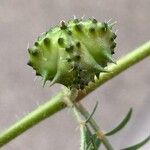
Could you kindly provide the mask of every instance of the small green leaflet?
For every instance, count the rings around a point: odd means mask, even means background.
[[[147,137],[147,138],[137,144],[134,145],[126,148],[120,150],[136,150],[143,146],[145,144],[150,141],[150,136]]]
[[[132,113],[132,108],[130,108],[130,109],[125,117],[117,127],[105,134],[107,136],[113,135],[114,134],[119,131],[124,127],[125,127],[125,126],[129,121],[131,117]]]
[[[83,128],[81,129],[82,131],[81,130],[82,134],[82,139],[83,141],[84,139],[83,144],[82,150],[98,150],[100,146],[100,142],[101,143],[100,139],[98,139],[96,134],[94,134],[96,133],[92,134],[88,126],[86,124],[80,128]]]

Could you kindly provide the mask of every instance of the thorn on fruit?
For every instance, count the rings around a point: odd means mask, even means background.
[[[111,28],[118,23],[117,22],[116,20],[115,22],[114,22],[110,24],[109,25],[110,29]]]
[[[31,48],[28,48],[29,55],[30,54],[32,54],[32,52]]]
[[[115,40],[117,36],[114,32],[112,35],[113,40],[114,38]]]
[[[71,62],[72,61],[71,58],[66,58],[67,62]]]
[[[64,44],[64,39],[63,38],[59,38],[58,40],[58,44],[61,46],[65,45]]]
[[[57,81],[58,83],[59,77],[60,79],[60,74],[57,72],[55,76],[52,81],[51,80],[50,86],[54,85]]]
[[[101,72],[109,72],[107,70],[100,65],[98,65],[98,70]]]
[[[72,45],[64,49],[67,51],[68,51],[68,52],[73,50],[74,48],[74,46]]]
[[[92,18],[92,21],[95,25],[97,22],[98,21],[94,18]]]
[[[49,78],[49,72],[47,70],[43,76],[43,87],[44,87],[46,82]]]
[[[114,40],[113,36],[112,38],[111,36],[110,41],[113,42]]]
[[[66,32],[70,35],[72,35],[72,32],[69,30]]]
[[[39,43],[37,42],[36,41],[34,45],[37,47],[39,46]]]
[[[63,30],[67,29],[67,27],[64,21],[61,21],[60,25],[61,23],[61,27],[59,27]]]
[[[96,77],[99,79],[99,74],[101,73],[95,73]]]
[[[43,42],[45,43],[43,44],[47,47],[51,46],[50,45],[50,39],[46,37]]]
[[[111,53],[112,55],[115,54],[114,49],[111,49]]]
[[[75,57],[78,61],[81,57],[79,54],[76,54]]]
[[[81,46],[80,42],[77,42],[76,44],[77,48],[80,48]]]
[[[90,29],[89,27],[89,32],[92,33],[96,32],[95,31],[95,28],[91,27]]]
[[[36,76],[40,76],[41,74],[38,72],[36,72]]]
[[[79,19],[75,18],[77,19],[73,19],[75,20],[72,22],[77,23],[79,22]]]
[[[108,61],[108,62],[116,64],[116,61],[112,58],[110,54],[106,54],[105,56]]]
[[[32,66],[32,62],[30,60],[29,62],[28,60],[27,65]]]
[[[82,32],[80,31],[82,31],[82,27],[81,24],[76,24],[75,27],[76,31]]]
[[[108,24],[104,22],[102,24],[102,30],[106,32],[108,28]]]
[[[113,44],[109,47],[112,49],[114,49],[116,47],[116,43],[114,41]]]
[[[28,50],[29,54],[30,54],[34,56],[36,56],[38,53],[38,49],[33,49],[29,48]]]

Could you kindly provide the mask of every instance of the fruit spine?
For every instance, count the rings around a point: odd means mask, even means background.
[[[67,22],[61,21],[60,26],[53,27],[47,32],[46,32],[39,37],[32,47],[28,49],[29,54],[29,58],[28,65],[32,67],[36,70],[36,75],[42,76],[45,84],[47,80],[51,80],[51,85],[55,83],[59,83],[64,85],[70,88],[84,89],[85,85],[86,87],[90,81],[94,81],[95,74],[98,78],[101,72],[107,72],[104,68],[108,62],[113,62],[112,55],[114,52],[114,48],[116,47],[116,43],[114,41],[116,37],[116,34],[112,32],[112,25],[104,22],[98,22],[95,18],[86,20],[78,19],[71,20]]]

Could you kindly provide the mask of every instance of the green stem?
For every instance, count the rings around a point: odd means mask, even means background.
[[[109,141],[108,140],[105,135],[101,130],[99,126],[98,126],[96,122],[93,118],[94,117],[90,117],[89,121],[88,121],[91,126],[93,129],[95,131],[102,142],[107,150],[113,150],[113,148]],[[80,103],[79,102],[76,106],[78,110],[85,118],[86,119],[88,119],[90,115],[89,113],[84,106]]]
[[[84,129],[83,125],[80,124],[83,122],[83,121],[81,117],[79,112],[73,104],[73,108],[72,108],[75,115],[78,123],[80,127],[80,140],[81,138],[80,143],[80,150],[85,150],[84,140],[83,136],[84,137],[83,127]]]
[[[47,118],[52,115],[66,107],[66,106],[62,100],[63,100],[63,94],[62,92],[58,94],[50,100],[32,112],[30,113],[22,119],[20,120],[5,131],[1,133],[0,134],[0,147],[1,147],[12,140],[13,139],[24,132],[25,131],[38,123],[46,118]],[[124,57],[120,59],[117,63],[117,65],[112,65],[108,66],[108,71],[109,69],[110,73],[105,73],[101,74],[100,78],[95,84],[91,84],[86,90],[87,90],[86,93],[80,92],[77,97],[76,100],[77,101],[81,100],[81,99],[94,90],[99,86],[103,84],[128,68],[147,57],[150,55],[150,41],[148,41],[148,42],[128,54]]]
[[[83,126],[81,124],[83,121],[79,111],[78,110],[76,106],[73,101],[75,100],[77,95],[76,94],[77,90],[75,89],[71,90],[71,91],[67,89],[64,89],[64,94],[65,98],[64,96],[64,101],[69,108],[71,108],[72,111],[75,116],[76,119],[80,127],[81,141],[80,146],[80,150],[85,150],[84,140],[83,135],[84,137]]]
[[[64,108],[65,105],[64,104],[61,100],[63,96],[63,93],[59,93],[58,95],[51,100],[40,106],[37,109],[30,113],[19,121],[17,122],[5,131],[1,133],[0,134],[0,147],[1,147],[19,135],[28,129],[35,125],[39,122],[52,115],[58,111]]]
[[[88,118],[88,121],[93,129],[100,139],[104,145],[107,150],[113,150],[112,146],[111,145],[106,137],[102,132],[96,122],[89,113],[84,106],[80,103],[73,103],[76,98],[77,94],[77,90],[75,89],[70,90],[66,89],[64,89],[64,101],[68,107],[72,108],[73,111],[78,122],[80,126],[81,140],[81,150],[84,150],[85,149],[84,140],[84,133],[83,128],[84,128],[83,126],[85,125],[80,125],[84,122],[81,117],[80,114],[86,119],[86,120],[85,124],[87,121]]]
[[[99,80],[94,84],[90,86],[85,90],[87,90],[87,94],[91,92],[106,82],[119,74],[125,70],[132,66],[140,61],[141,61],[145,58],[150,56],[150,41],[148,41],[148,42],[144,44],[138,48],[132,51],[117,61],[117,64],[113,64],[109,65],[108,70],[111,73],[102,73],[100,76]]]

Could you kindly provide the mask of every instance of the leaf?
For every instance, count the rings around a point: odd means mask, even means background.
[[[124,127],[125,127],[126,123],[127,124],[131,117],[132,113],[132,108],[130,108],[130,109],[125,117],[116,128],[115,128],[109,132],[104,135],[109,136],[114,134],[119,131]]]
[[[82,128],[82,135],[81,133],[82,137],[82,138],[84,141],[83,140],[82,150],[98,150],[100,146],[101,141],[99,140],[101,139],[98,139],[96,134],[92,134],[88,126],[86,125],[85,124]]]
[[[100,139],[98,139],[96,134],[93,134],[90,141],[89,145],[88,145],[86,150],[98,150],[100,146],[101,142]]]
[[[94,135],[93,133],[92,138],[96,147],[99,148],[99,147],[101,143],[100,139],[96,137],[98,136],[95,134]]]
[[[98,104],[98,103],[97,101],[92,112],[85,122],[86,123],[88,123],[90,119],[91,119],[95,112],[97,108]]]
[[[141,147],[145,144],[150,140],[150,136],[147,137],[147,138],[137,144],[134,145],[127,148],[121,149],[122,150],[136,150]]]

